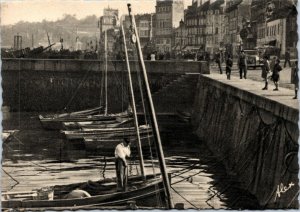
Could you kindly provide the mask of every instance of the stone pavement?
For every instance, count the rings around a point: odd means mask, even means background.
[[[281,87],[283,87],[294,90],[294,84],[291,84],[291,68],[289,67],[285,67],[280,73],[280,77],[279,86]],[[250,79],[264,83],[261,81],[263,80],[261,77],[261,68],[254,69],[250,68],[249,68],[247,72],[247,76],[249,80]],[[210,67],[211,73],[219,73],[218,67],[217,67],[215,63],[212,63]],[[239,72],[238,68],[236,64],[234,64],[232,70],[232,76],[239,76]],[[223,62],[222,66],[223,74],[225,74],[225,65]],[[273,85],[273,82],[270,82],[271,85]],[[226,74],[225,77],[226,79]]]
[[[226,73],[225,75],[224,71],[222,75],[218,73],[214,67],[210,69],[212,70],[210,75],[204,75],[210,78],[214,79],[226,84],[230,85],[257,95],[261,96],[288,106],[292,108],[297,109],[299,108],[299,104],[297,100],[293,99],[294,95],[294,90],[282,87],[280,83],[279,84],[279,91],[272,91],[275,87],[273,82],[271,80],[269,83],[269,89],[267,90],[261,90],[264,86],[264,81],[263,83],[262,78],[259,82],[258,80],[249,79],[251,75],[251,71],[248,71],[248,79],[241,79],[233,74],[233,76],[231,76],[231,80],[227,80]],[[257,72],[259,70],[253,70]]]

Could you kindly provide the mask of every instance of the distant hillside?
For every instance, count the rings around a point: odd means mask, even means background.
[[[19,22],[15,25],[11,25],[1,26],[1,47],[13,47],[14,35],[18,34],[22,36],[22,47],[32,47],[32,39],[34,43],[34,47],[37,47],[41,45],[46,46],[48,44],[47,31],[50,38],[50,42],[59,44],[60,38],[63,38],[65,48],[74,48],[77,36],[83,44],[83,48],[85,47],[85,43],[92,41],[90,40],[96,41],[96,39],[99,39],[98,17],[94,15],[78,20],[75,16],[71,15],[65,15],[62,19],[55,21],[45,21],[32,23],[26,22]]]

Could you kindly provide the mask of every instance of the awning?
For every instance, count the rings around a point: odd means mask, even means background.
[[[272,40],[268,42],[264,45],[275,46],[276,46],[276,40]]]
[[[187,50],[200,50],[201,46],[186,46],[182,49]]]

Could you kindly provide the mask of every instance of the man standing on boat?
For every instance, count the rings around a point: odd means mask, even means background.
[[[117,187],[117,191],[126,191],[127,184],[128,170],[127,166],[128,166],[126,159],[126,157],[130,157],[131,152],[130,147],[130,141],[128,138],[124,138],[123,142],[117,145],[115,149],[115,157],[116,161],[115,163],[116,167]]]

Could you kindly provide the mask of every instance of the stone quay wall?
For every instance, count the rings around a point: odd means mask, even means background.
[[[240,186],[251,193],[256,196],[262,206],[268,208],[298,208],[298,193],[299,189],[298,178],[298,138],[299,134],[298,125],[298,119],[299,111],[295,109],[271,100],[220,82],[204,75],[200,75],[199,77],[193,110],[192,123],[195,132],[200,139],[206,142],[208,146],[219,159],[223,161],[228,173],[237,176],[240,182]]]
[[[103,96],[104,62],[97,60],[65,60],[51,59],[47,60],[43,59],[2,59],[2,73],[3,105],[9,107],[11,111],[49,111],[54,112],[63,110],[65,108],[70,111],[89,108],[99,105]],[[208,73],[209,71],[205,62],[169,61],[145,61],[145,63],[152,92],[157,92],[187,72],[192,73]],[[109,112],[118,112],[126,108],[128,104],[128,80],[125,61],[108,61],[108,78],[108,104]],[[142,76],[139,65],[137,61],[131,61],[130,65],[133,76],[133,83],[135,90],[135,95],[138,101],[140,97],[139,82],[141,82],[139,75]],[[102,92],[102,98],[100,97]]]

